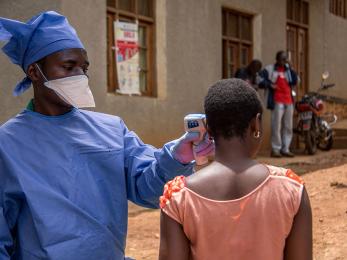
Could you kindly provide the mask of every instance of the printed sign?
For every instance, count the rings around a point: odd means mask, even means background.
[[[117,69],[118,83],[119,89],[116,89],[118,93],[131,95],[133,94],[140,95],[139,72],[139,57],[138,34],[138,25],[134,23],[115,21],[114,23],[115,33],[116,59]]]

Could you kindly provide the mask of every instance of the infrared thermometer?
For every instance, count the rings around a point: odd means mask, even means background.
[[[193,143],[195,144],[192,145],[196,146],[204,139],[206,132],[206,118],[205,114],[188,114],[184,119],[184,127],[186,132],[198,132],[199,134],[199,140]],[[208,158],[204,156],[198,156],[196,155],[194,147],[193,146],[193,151],[195,159],[197,165],[203,165],[207,163],[208,163]]]

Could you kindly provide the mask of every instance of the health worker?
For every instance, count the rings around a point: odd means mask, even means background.
[[[25,23],[0,17],[0,41],[7,43],[2,49],[12,62],[22,68],[27,76],[14,88],[14,95],[20,95],[33,84],[34,96],[27,108],[5,123],[0,128],[0,259],[23,259],[27,260],[42,259],[73,260],[84,259],[108,259],[123,260],[127,233],[128,200],[147,208],[156,208],[165,183],[177,175],[189,175],[193,172],[194,160],[191,142],[198,141],[198,133],[188,134],[177,140],[167,143],[161,150],[144,144],[134,132],[128,130],[124,122],[119,117],[79,109],[83,107],[95,107],[95,102],[88,84],[87,72],[89,64],[87,53],[76,33],[64,16],[49,10],[36,16]],[[195,150],[202,156],[214,151],[214,144],[206,138]]]

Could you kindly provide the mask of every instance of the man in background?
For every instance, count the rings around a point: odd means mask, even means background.
[[[260,82],[259,87],[266,89],[267,103],[267,108],[271,110],[272,113],[271,118],[272,125],[271,144],[272,148],[271,155],[273,157],[293,157],[294,155],[290,150],[290,145],[292,140],[293,130],[293,120],[294,104],[293,91],[298,81],[298,77],[295,71],[290,66],[287,59],[287,55],[285,51],[279,51],[276,55],[276,63],[268,65],[261,73],[264,79],[264,80]]]

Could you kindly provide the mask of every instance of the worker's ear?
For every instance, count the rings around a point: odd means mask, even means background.
[[[27,75],[30,79],[33,82],[42,81],[43,79],[43,78],[38,68],[36,67],[40,65],[38,65],[36,63],[29,65],[29,66],[27,70]]]

